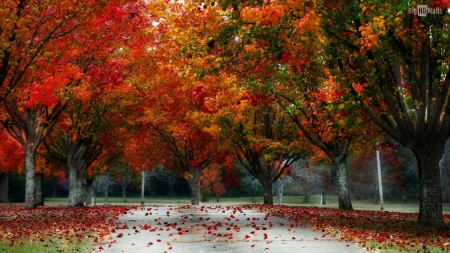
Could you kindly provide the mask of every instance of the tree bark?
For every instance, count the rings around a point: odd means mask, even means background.
[[[274,186],[276,191],[277,197],[277,203],[278,205],[282,205],[283,194],[284,186],[284,182],[280,181],[282,180],[279,180],[275,181],[273,186]]]
[[[123,185],[125,184],[121,184],[123,201],[125,203],[127,203],[126,189],[128,185],[129,184]]]
[[[93,205],[96,206],[97,200],[96,202],[97,198],[97,191],[95,187],[93,190],[93,199],[94,197],[93,201]]]
[[[105,205],[109,205],[109,194],[108,196],[109,187],[107,186],[105,186],[105,192],[104,190],[105,200]]]
[[[171,197],[176,197],[175,187],[175,183],[176,179],[174,176],[169,176],[168,183],[169,188],[168,192],[168,196]]]
[[[35,152],[31,149],[25,149],[25,155],[26,179],[25,200],[25,208],[27,209],[31,209],[36,207],[36,181],[35,160]]]
[[[321,205],[326,205],[326,194],[327,193],[323,192],[321,194]]]
[[[58,180],[57,178],[53,178],[52,181],[52,198],[57,198],[57,181],[58,183],[57,179]]]
[[[303,203],[309,203],[310,199],[310,195],[309,194],[305,194]]]
[[[93,205],[92,204],[92,197],[93,189],[92,185],[94,180],[92,179],[88,179],[86,180],[85,191],[86,193],[85,198],[85,202],[87,206]]]
[[[202,168],[196,167],[194,167],[190,169],[190,175],[188,175],[187,179],[191,189],[191,204],[194,205],[199,205],[200,200],[199,187],[199,181],[201,174]]]
[[[68,164],[69,170],[69,206],[72,207],[77,207],[84,206],[84,197],[83,195],[84,191],[82,182],[83,182],[83,174],[79,164],[75,164],[69,160]]]
[[[279,188],[277,188],[277,203],[278,205],[282,205],[283,193],[284,184],[280,184]]]
[[[264,204],[271,205],[273,205],[273,196],[272,187],[272,183],[267,182],[263,182],[265,183],[262,183],[264,194]]]
[[[36,197],[35,202],[36,200],[36,206],[44,206],[44,200],[43,187],[43,183],[44,175],[41,171],[41,173],[36,173]]]
[[[348,181],[348,176],[346,163],[345,159],[341,159],[341,161],[337,161],[337,167],[336,165],[337,173],[337,179],[339,191],[339,209],[342,210],[353,210],[351,199],[349,186]]]
[[[432,152],[425,152],[415,153],[418,161],[419,187],[419,197],[420,201],[419,208],[419,215],[418,222],[424,224],[439,227],[446,227],[446,225],[443,217],[442,200],[442,192],[440,176],[439,159],[439,155],[436,155],[437,152],[433,152],[435,150],[431,150]]]

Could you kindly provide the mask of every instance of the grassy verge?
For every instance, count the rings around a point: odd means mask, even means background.
[[[26,253],[45,252],[90,252],[96,242],[105,242],[112,239],[110,232],[110,225],[116,217],[129,209],[129,207],[115,206],[89,207],[70,208],[66,206],[47,206],[29,210],[24,208],[23,205],[0,204],[0,252],[22,252]]]
[[[308,206],[313,206],[329,208],[338,208],[338,200],[337,196],[327,196],[326,205],[320,205],[320,195],[312,195],[308,203],[303,203],[304,198],[301,196],[284,196],[282,204],[285,205]],[[224,197],[218,202],[213,198],[205,202],[201,202],[201,204],[208,205],[226,205],[263,203],[263,197],[253,197],[230,198]],[[402,212],[417,213],[419,210],[419,203],[402,203],[386,202],[384,206],[384,211],[393,212]],[[143,200],[145,205],[162,204],[190,204],[190,199],[177,197],[175,198],[151,197],[147,197]],[[110,197],[108,202],[112,205],[141,205],[141,198],[132,198],[134,197],[127,198],[127,202],[125,204],[122,198],[118,197]],[[357,200],[352,202],[355,210],[371,210],[375,211],[380,210],[380,205],[378,205],[367,202]],[[67,205],[68,201],[68,198],[45,198],[45,205]],[[443,209],[445,214],[450,214],[450,203],[443,203]],[[97,206],[104,206],[104,197],[97,197]],[[277,199],[274,197],[274,203],[277,204]]]
[[[54,238],[47,236],[46,238],[36,239],[37,238],[22,239],[12,244],[10,242],[0,241],[0,252],[32,253],[62,252],[66,253],[70,253],[91,252],[92,247],[94,246],[94,242],[91,240],[85,240],[80,242],[68,240],[60,238]]]

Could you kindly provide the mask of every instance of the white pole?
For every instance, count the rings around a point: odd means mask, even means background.
[[[142,180],[141,195],[141,205],[144,205],[144,191],[145,187],[144,189],[145,183],[145,171],[142,171]]]
[[[378,178],[379,188],[380,202],[381,210],[384,210],[383,203],[383,198],[382,181],[381,174],[380,157],[379,150],[376,151],[377,162]]]

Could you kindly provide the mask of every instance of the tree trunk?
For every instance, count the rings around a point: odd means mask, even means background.
[[[342,161],[338,162],[336,167],[337,171],[337,179],[339,191],[339,209],[342,210],[353,210],[350,193],[348,182],[348,176],[346,163],[345,159],[342,159]]]
[[[321,194],[321,205],[326,205],[326,194],[327,193],[323,192]]]
[[[309,203],[310,197],[310,195],[309,194],[305,194],[303,203]]]
[[[92,179],[88,179],[86,180],[85,191],[86,192],[85,199],[86,205],[88,206],[92,205],[92,201],[93,189],[92,185],[94,180]]]
[[[83,165],[75,164],[69,160],[68,164],[69,170],[69,206],[72,207],[77,207],[84,206],[83,186],[82,182],[83,182],[82,170],[80,167]]]
[[[57,183],[59,181],[57,181],[58,179],[57,178],[53,178],[52,181],[52,198],[57,198],[57,185],[58,187]]]
[[[36,200],[36,206],[43,206],[44,204],[43,184],[44,175],[41,171],[41,173],[36,173],[36,197],[35,202]]]
[[[264,194],[264,204],[271,205],[273,205],[273,199],[272,184],[267,182],[263,183],[262,183]]]
[[[419,208],[419,217],[418,219],[419,223],[440,227],[445,227],[446,225],[443,217],[441,184],[440,179],[439,156],[436,151],[431,149],[430,152],[417,152],[416,155],[418,163],[419,185],[419,197],[420,201]]]
[[[277,203],[278,205],[282,205],[283,194],[284,186],[284,182],[283,184],[280,180],[276,180],[278,181],[275,181],[276,186],[275,189],[276,187],[277,199]]]
[[[27,209],[31,209],[36,207],[36,181],[35,160],[35,153],[33,150],[25,149],[26,177],[25,201],[25,208]]]
[[[126,189],[128,184],[121,184],[122,188],[122,192],[123,200],[124,203],[127,203]]]
[[[108,195],[109,187],[107,186],[106,185],[104,193],[105,197],[105,205],[109,205],[109,196]]]
[[[168,183],[169,188],[168,191],[168,196],[171,197],[176,197],[175,187],[175,183],[176,179],[174,176],[169,176]]]
[[[97,201],[97,192],[96,187],[94,187],[93,192],[93,199],[94,197],[93,201],[93,205],[96,206],[96,201],[97,203],[96,199]]]
[[[373,196],[373,203],[374,205],[378,205],[379,203],[379,193],[380,192],[376,191]]]
[[[199,181],[201,174],[202,168],[196,167],[194,167],[190,169],[190,175],[188,175],[187,179],[189,183],[191,190],[191,204],[194,205],[199,205],[199,199],[200,201],[199,192]]]

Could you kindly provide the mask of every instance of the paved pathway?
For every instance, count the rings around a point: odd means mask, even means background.
[[[263,213],[258,213],[252,210],[241,210],[241,206],[209,206],[199,207],[175,205],[171,206],[151,206],[139,207],[124,214],[117,220],[112,238],[115,242],[102,245],[103,250],[96,247],[95,252],[103,252],[110,253],[127,252],[134,253],[147,252],[188,253],[192,252],[199,253],[206,252],[210,253],[221,252],[274,252],[278,253],[291,252],[315,252],[339,253],[368,252],[359,246],[344,242],[338,242],[336,238],[332,238],[328,236],[322,237],[323,233],[313,231],[301,224],[297,224],[278,217],[267,216]]]

